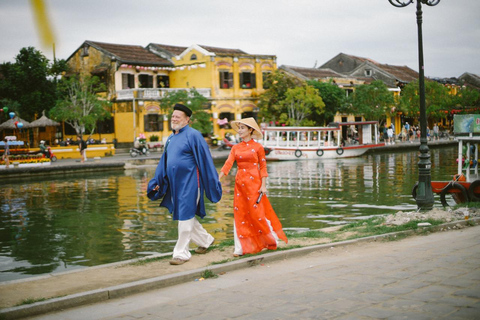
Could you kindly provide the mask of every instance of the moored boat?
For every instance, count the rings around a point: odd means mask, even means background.
[[[480,137],[456,137],[458,144],[458,171],[451,181],[431,181],[432,191],[440,196],[441,203],[445,207],[461,203],[470,202],[480,202],[480,178],[478,170],[478,147],[480,143]],[[412,195],[416,198],[415,187]]]
[[[468,115],[454,115],[454,131],[458,145],[458,156],[457,160],[458,166],[457,174],[454,175],[452,180],[448,181],[431,181],[432,191],[440,196],[441,203],[444,207],[467,202],[480,202],[480,182],[478,156],[478,148],[480,145],[480,115]],[[416,189],[417,185],[415,185],[411,195],[416,199]]]
[[[372,148],[381,147],[385,145],[379,141],[378,121],[364,121],[362,122],[347,122],[335,123],[327,127],[266,127],[262,128],[264,136],[262,141],[267,159],[272,160],[299,160],[314,159],[318,160],[325,159],[355,157],[363,155]]]

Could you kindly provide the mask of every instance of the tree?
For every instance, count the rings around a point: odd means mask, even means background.
[[[468,113],[472,111],[470,109],[480,107],[480,92],[474,89],[466,87],[461,87],[463,88],[459,89],[454,97],[452,97],[452,107],[464,109],[464,112]]]
[[[173,112],[173,106],[177,103],[181,103],[192,109],[191,125],[193,128],[199,131],[204,135],[211,133],[213,129],[210,114],[204,111],[209,108],[208,99],[203,96],[195,89],[190,89],[189,91],[185,90],[171,91],[161,100],[160,105],[163,112],[170,114]]]
[[[288,89],[292,89],[299,86],[302,86],[303,82],[296,78],[288,75],[278,70],[276,70],[266,77],[265,85],[267,88],[264,93],[260,95],[258,105],[260,110],[259,115],[267,121],[271,121],[280,120],[282,114],[287,112],[283,103]]]
[[[453,96],[449,94],[449,89],[442,84],[435,81],[425,81],[425,99],[426,113],[429,117],[437,120],[446,117],[445,110],[450,110],[453,103]],[[407,84],[402,90],[399,102],[399,111],[402,111],[406,116],[413,117],[417,117],[419,113],[420,107],[419,85],[418,80]]]
[[[393,95],[382,81],[377,80],[369,84],[365,84],[358,87],[355,91],[351,100],[352,104],[352,108],[351,113],[363,115],[366,120],[377,120],[381,123],[385,116],[393,112],[392,108],[395,102]]]
[[[289,125],[295,126],[306,125],[304,126],[314,125],[313,121],[305,119],[312,114],[322,114],[324,110],[325,105],[322,99],[318,94],[316,89],[306,84],[304,86],[288,89],[285,95],[285,100],[281,103],[286,107],[287,113],[281,115],[281,121]]]
[[[83,76],[62,79],[59,84],[59,90],[62,98],[57,102],[55,107],[50,112],[50,117],[58,121],[63,121],[73,127],[78,135],[82,136],[86,133],[93,134],[96,128],[97,121],[101,121],[112,116],[107,109],[111,104],[96,94],[96,90],[104,91],[103,85],[97,77]]]
[[[307,83],[317,89],[325,105],[324,112],[316,117],[312,117],[312,120],[321,125],[325,125],[333,121],[335,116],[338,112],[342,112],[342,109],[346,102],[346,98],[345,91],[336,85],[331,82],[320,82],[316,80],[308,80]]]
[[[8,99],[17,103],[16,107],[13,105],[7,106],[13,111],[23,118],[28,121],[32,121],[44,110],[48,110],[55,105],[56,95],[55,77],[53,77],[52,68],[54,66],[56,75],[66,70],[66,65],[62,63],[51,65],[48,59],[39,51],[32,47],[22,48],[16,58],[16,63],[7,62],[0,65],[0,73],[2,76],[0,79],[0,100]]]

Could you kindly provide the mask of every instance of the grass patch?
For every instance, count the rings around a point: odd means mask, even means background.
[[[31,304],[38,302],[45,301],[49,299],[47,298],[26,298],[16,305],[14,306],[19,306]]]
[[[471,220],[467,220],[466,225],[469,226],[474,226],[477,224],[475,222]]]
[[[461,208],[480,208],[480,202],[464,202],[466,203],[461,203],[457,204],[452,207],[451,206],[452,210],[453,210]]]
[[[311,230],[312,231],[300,232],[288,232],[287,234],[288,238],[327,238],[331,239],[335,237],[334,233],[327,233],[327,232]]]
[[[212,271],[208,269],[207,269],[202,272],[201,277],[205,279],[212,278],[218,278],[218,275],[216,274]]]
[[[223,241],[216,245],[211,246],[210,248],[219,249],[217,250],[224,251],[226,248],[234,246],[234,240],[232,239],[226,239],[228,240],[223,240]]]
[[[233,261],[233,259],[224,259],[224,260],[212,262],[210,265],[216,265],[225,263]]]
[[[345,226],[340,229],[340,231],[347,231],[354,232],[358,233],[358,234],[348,238],[349,240],[368,236],[385,234],[387,233],[400,232],[410,230],[416,230],[424,227],[419,227],[418,223],[424,222],[428,222],[433,226],[439,225],[445,222],[441,220],[430,219],[422,220],[413,220],[401,225],[384,225],[383,223],[385,219],[383,218],[372,218],[367,220],[350,224]]]

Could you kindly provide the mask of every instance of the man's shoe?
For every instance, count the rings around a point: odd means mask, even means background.
[[[195,249],[195,253],[200,254],[205,254],[207,252],[208,248],[202,247],[201,246]]]
[[[170,261],[170,265],[181,265],[188,261],[189,260],[183,260],[178,258],[174,258]]]

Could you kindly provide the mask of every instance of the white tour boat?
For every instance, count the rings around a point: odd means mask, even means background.
[[[360,156],[372,148],[381,147],[386,144],[378,142],[380,140],[377,121],[365,121],[361,122],[342,122],[326,127],[289,127],[285,126],[277,127],[262,127],[264,138],[260,142],[264,147],[267,159],[274,160],[326,159],[355,157]]]

